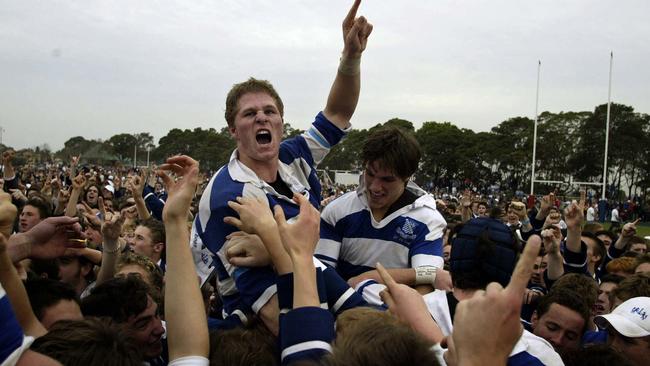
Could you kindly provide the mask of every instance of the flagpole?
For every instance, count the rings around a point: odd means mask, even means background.
[[[606,118],[605,144],[604,160],[603,177],[603,187],[602,192],[601,199],[605,200],[605,196],[607,177],[607,165],[608,151],[609,129],[610,120],[611,104],[611,99],[612,77],[613,51],[610,54],[609,82],[608,93],[607,115]]]
[[[537,86],[536,93],[536,101],[535,112],[534,127],[533,146],[531,176],[531,183],[530,194],[533,195],[534,193],[535,170],[536,152],[537,125],[538,119],[539,90],[540,78],[541,62],[542,61],[538,60]]]

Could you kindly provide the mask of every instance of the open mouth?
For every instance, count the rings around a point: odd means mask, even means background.
[[[257,142],[262,145],[270,144],[272,141],[272,136],[270,131],[265,129],[262,129],[257,132],[255,137]]]

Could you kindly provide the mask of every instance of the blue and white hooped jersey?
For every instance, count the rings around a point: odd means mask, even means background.
[[[416,200],[392,213],[378,222],[374,219],[368,206],[364,188],[361,183],[358,191],[348,193],[335,200],[325,207],[321,215],[321,237],[314,255],[325,264],[336,268],[340,275],[346,280],[374,268],[378,262],[387,268],[412,268],[427,266],[443,267],[442,249],[444,231],[447,223],[436,208],[435,199],[411,181],[405,188],[419,196]]]
[[[218,171],[209,182],[200,201],[199,212],[193,224],[191,245],[197,270],[204,283],[215,270],[218,277],[218,288],[224,303],[224,310],[228,315],[239,309],[250,309],[257,313],[276,291],[274,271],[270,267],[262,268],[242,268],[231,266],[225,255],[224,245],[226,236],[238,229],[224,223],[223,218],[227,216],[237,217],[237,213],[228,207],[227,202],[239,197],[253,197],[264,198],[271,208],[276,205],[281,205],[288,220],[299,214],[299,207],[292,201],[292,197],[287,197],[279,193],[270,185],[258,177],[253,171],[238,160],[237,149],[231,156],[229,163]],[[333,146],[341,140],[347,131],[342,130],[328,120],[321,111],[316,117],[310,129],[300,135],[282,142],[279,153],[279,167],[278,172],[281,178],[292,191],[306,195],[311,203],[318,208],[321,200],[321,186],[315,168],[324,158]]]

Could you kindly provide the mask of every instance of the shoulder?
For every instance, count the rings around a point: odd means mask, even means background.
[[[542,338],[537,336],[525,329],[509,357],[508,364],[513,365],[564,365],[558,353],[553,348],[551,344]]]
[[[323,210],[320,216],[328,222],[334,223],[345,217],[360,211],[364,210],[365,206],[356,191],[352,191],[341,196],[328,204]]]

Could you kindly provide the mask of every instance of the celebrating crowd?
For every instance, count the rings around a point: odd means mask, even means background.
[[[612,232],[591,218],[584,191],[579,200],[561,204],[553,192],[540,198],[487,200],[467,190],[456,199],[433,196],[413,182],[422,153],[413,135],[394,126],[373,131],[362,146],[363,173],[356,189],[325,199],[315,167],[349,131],[360,93],[360,61],[373,27],[364,17],[355,16],[361,1],[356,0],[343,22],[344,51],[323,111],[317,113],[309,130],[282,142],[284,104],[270,82],[253,78],[233,86],[226,99],[225,118],[237,146],[228,163],[207,180],[199,172],[199,162],[187,156],[173,156],[155,170],[89,166],[77,155],[67,164],[35,168],[13,166],[13,150],[3,152],[3,190],[0,194],[0,364],[5,365],[535,365],[646,365],[650,349],[650,256],[647,243],[636,235],[638,220],[625,223],[617,212]]]

